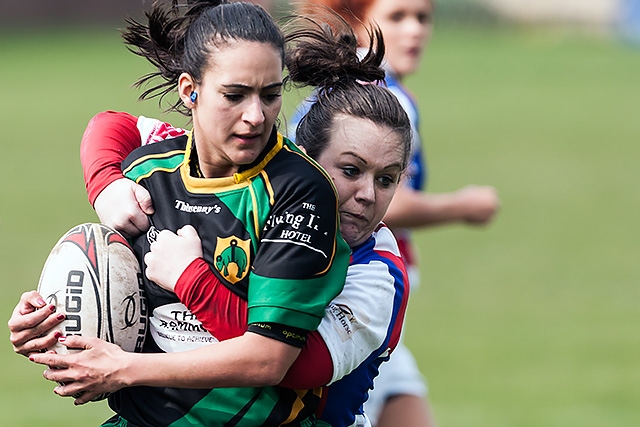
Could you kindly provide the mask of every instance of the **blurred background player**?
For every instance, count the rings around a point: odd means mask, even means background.
[[[407,112],[412,124],[414,135],[411,159],[403,180],[404,184],[397,191],[384,219],[385,223],[395,232],[406,264],[412,289],[417,289],[420,279],[416,255],[411,238],[411,229],[457,223],[476,225],[485,225],[491,222],[499,207],[499,201],[496,190],[490,186],[469,185],[453,192],[436,194],[425,192],[427,176],[423,144],[419,132],[419,113],[416,99],[402,83],[405,77],[417,71],[425,48],[431,36],[434,5],[432,0],[308,0],[299,7],[313,7],[317,4],[328,6],[340,14],[353,25],[361,45],[365,47],[368,40],[363,24],[372,21],[378,25],[383,34],[386,51],[387,86],[396,95]],[[373,390],[365,406],[365,411],[376,427],[436,426],[427,395],[427,386],[409,349],[400,342],[389,362],[382,365]],[[309,103],[305,100],[291,120],[289,134],[294,129]]]

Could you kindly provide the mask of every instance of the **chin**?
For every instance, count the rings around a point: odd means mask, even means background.
[[[261,151],[257,150],[251,150],[251,152],[246,151],[241,153],[234,158],[234,162],[239,165],[247,165],[252,163],[257,159],[260,154]]]
[[[417,70],[419,65],[419,61],[415,60],[412,56],[411,58],[405,58],[397,61],[397,67],[392,67],[396,73],[402,76],[405,76],[413,73]]]
[[[358,239],[358,237],[357,233],[352,232],[352,230],[344,230],[342,227],[340,231],[342,236],[345,241],[350,247],[354,246]]]

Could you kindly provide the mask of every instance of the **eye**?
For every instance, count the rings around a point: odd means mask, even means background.
[[[380,177],[378,180],[383,187],[386,188],[390,186],[394,182],[389,178],[391,177]]]
[[[358,168],[351,166],[347,166],[342,168],[343,174],[348,177],[355,177],[359,175],[360,171]]]
[[[281,98],[281,93],[271,93],[263,95],[264,102],[268,104],[270,104],[276,101]]]
[[[227,93],[223,95],[225,99],[231,102],[235,103],[239,102],[243,99],[244,95],[236,93]]]
[[[398,182],[398,181],[397,177],[388,175],[386,175],[378,177],[378,181],[383,188],[388,188],[392,186]]]
[[[393,13],[389,16],[389,20],[393,22],[397,23],[403,20],[404,18],[404,13],[399,11],[394,13]]]
[[[417,15],[417,19],[419,23],[424,24],[426,24],[431,23],[432,19],[432,17],[430,14],[426,13],[421,13]]]

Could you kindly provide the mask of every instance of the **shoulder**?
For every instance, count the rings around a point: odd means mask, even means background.
[[[374,250],[387,252],[396,257],[400,257],[400,252],[398,244],[396,239],[393,233],[384,223],[380,223],[377,228],[372,234],[372,237],[374,241]]]
[[[366,263],[375,260],[396,264],[401,263],[401,253],[396,239],[392,232],[384,223],[380,223],[369,239],[361,245],[353,249],[353,263]]]
[[[395,286],[402,288],[408,283],[407,276],[406,267],[401,255],[398,244],[395,237],[391,231],[384,223],[380,223],[369,239],[361,245],[352,249],[351,262],[349,267],[352,273],[365,274],[372,278],[381,279],[385,278],[391,282],[395,283]]]
[[[167,139],[159,142],[142,146],[133,151],[122,163],[122,170],[124,175],[129,178],[135,180],[142,175],[148,175],[153,169],[171,169],[177,167],[183,162],[188,138],[184,135],[176,138]]]
[[[153,143],[168,139],[174,138],[185,135],[187,133],[184,129],[175,127],[169,123],[156,119],[143,116],[139,116],[136,122],[136,126],[140,133],[142,145]]]
[[[337,194],[331,179],[322,167],[288,139],[283,137],[283,144],[281,150],[273,158],[265,168],[265,171],[275,190],[280,192],[289,193],[293,192],[298,193],[317,194],[321,196],[331,195],[337,199]]]

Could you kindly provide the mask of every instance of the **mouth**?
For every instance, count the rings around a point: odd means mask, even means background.
[[[342,221],[342,217],[343,215],[346,217],[345,220],[350,219],[354,220],[357,222],[363,222],[368,223],[369,221],[367,217],[365,215],[351,212],[344,211],[340,211],[341,219]]]
[[[249,133],[245,134],[235,134],[235,138],[239,140],[241,143],[246,144],[250,144],[254,143],[261,137],[262,133]]]
[[[421,51],[421,49],[416,47],[417,48],[411,48],[406,51],[408,56],[417,57],[420,55]]]

